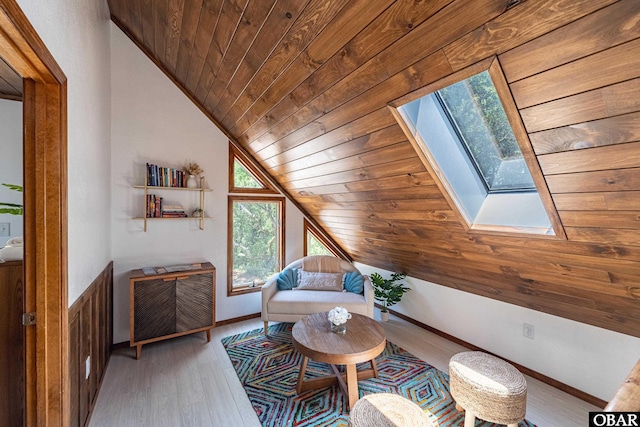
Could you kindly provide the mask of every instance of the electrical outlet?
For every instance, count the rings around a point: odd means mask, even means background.
[[[10,236],[10,223],[0,223],[0,237],[4,236],[6,237]]]
[[[523,325],[523,336],[530,339],[534,340],[535,330],[534,325],[533,325],[525,323]]]
[[[90,375],[90,366],[91,368],[90,361],[90,357],[89,355],[86,359],[85,364],[86,370],[85,379],[88,379]]]

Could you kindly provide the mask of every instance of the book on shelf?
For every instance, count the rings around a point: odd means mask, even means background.
[[[186,188],[186,176],[185,172],[179,169],[175,168],[161,167],[157,165],[146,163],[147,174],[146,175],[146,186],[176,187]]]
[[[146,218],[157,218],[161,217],[163,201],[163,198],[155,195],[156,194],[147,194],[146,205]]]
[[[183,212],[184,213],[177,213],[167,212],[163,212],[162,214],[162,218],[187,218],[187,214]]]
[[[162,218],[186,218],[187,215],[182,205],[165,205],[162,209]]]

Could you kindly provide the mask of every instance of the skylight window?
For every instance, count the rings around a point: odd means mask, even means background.
[[[550,195],[544,185],[540,194],[532,174],[542,175],[521,122],[498,63],[495,59],[482,72],[475,67],[460,71],[458,81],[447,77],[447,83],[433,83],[430,93],[424,94],[428,89],[419,89],[420,95],[407,97],[412,99],[392,109],[403,129],[448,200],[459,212],[469,228],[475,230],[528,233],[546,235],[564,235]],[[529,162],[523,152],[523,147],[528,148]]]
[[[460,140],[485,184],[488,192],[521,190],[528,191],[536,191],[534,183],[494,85],[487,70],[440,90],[434,94],[455,132],[456,137]]]

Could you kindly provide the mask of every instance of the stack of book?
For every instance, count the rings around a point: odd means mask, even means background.
[[[187,216],[184,209],[183,205],[167,205],[162,207],[162,218],[186,218]]]
[[[186,187],[187,176],[185,172],[181,170],[173,168],[162,167],[152,164],[147,163],[147,186],[179,187]]]
[[[146,207],[146,218],[157,218],[161,217],[162,209],[162,202],[163,198],[155,195],[156,194],[147,194]]]

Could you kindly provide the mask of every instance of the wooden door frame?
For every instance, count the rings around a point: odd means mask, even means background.
[[[68,426],[69,420],[67,253],[67,94],[66,77],[18,5],[15,0],[0,0],[0,54],[23,78],[23,146],[24,160],[23,175],[25,212],[24,217],[25,256],[24,268],[25,302],[27,312],[36,311],[36,326],[26,328],[26,403],[25,426]]]

